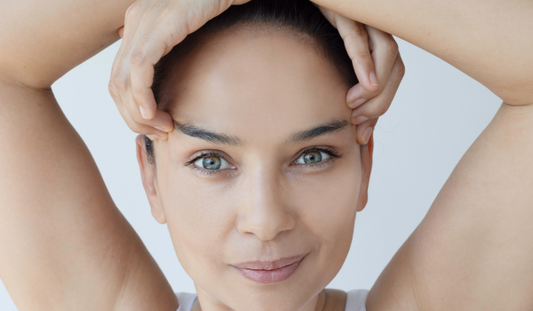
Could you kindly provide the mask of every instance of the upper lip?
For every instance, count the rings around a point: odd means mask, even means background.
[[[306,255],[296,255],[298,256],[286,257],[272,261],[252,261],[244,262],[233,265],[235,267],[240,269],[263,270],[272,270],[281,268],[292,264],[301,260]]]

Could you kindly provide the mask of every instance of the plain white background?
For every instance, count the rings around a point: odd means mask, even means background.
[[[369,289],[397,250],[422,220],[442,186],[463,154],[490,121],[501,104],[501,100],[477,82],[436,57],[404,41],[398,39],[400,50],[406,66],[406,74],[390,110],[380,120],[375,131],[375,150],[369,202],[365,210],[358,214],[352,247],[343,267],[328,287],[349,290],[359,288]],[[135,154],[135,133],[131,132],[122,119],[107,89],[112,64],[120,43],[118,42],[68,73],[53,85],[54,93],[64,112],[90,149],[115,203],[135,229],[167,277],[175,292],[195,292],[192,281],[182,268],[175,254],[166,225],[160,225],[152,218],[141,180]],[[0,310],[5,311],[17,310],[7,291],[0,281]]]

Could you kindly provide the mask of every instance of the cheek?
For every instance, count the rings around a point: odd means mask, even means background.
[[[234,226],[231,212],[231,204],[228,199],[224,183],[206,182],[206,179],[193,177],[189,172],[181,172],[173,174],[168,174],[158,184],[165,188],[160,189],[160,196],[167,221],[168,227],[176,253],[180,262],[189,275],[194,278],[198,273],[210,273],[212,276],[215,271],[209,271],[209,267],[213,267],[213,263],[217,263],[222,256],[226,238]],[[178,171],[185,171],[189,168],[179,168]],[[199,270],[193,267],[202,267]]]
[[[294,191],[296,203],[299,209],[299,217],[301,224],[318,245],[317,260],[317,271],[320,271],[320,276],[327,284],[331,281],[341,268],[345,260],[351,245],[361,182],[361,174],[360,159],[358,158],[336,168],[334,172],[314,183],[308,183],[302,184]]]
[[[346,161],[343,165],[336,166],[334,170],[325,176],[320,176],[314,181],[305,182],[295,186],[294,193],[295,206],[298,206],[300,218],[310,232],[324,243],[336,243],[347,230],[353,229],[360,188],[361,179],[360,164],[355,160]]]

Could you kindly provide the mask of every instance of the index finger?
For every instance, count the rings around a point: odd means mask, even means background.
[[[378,82],[372,58],[368,39],[368,35],[363,24],[357,22],[337,14],[336,22],[339,33],[343,39],[347,53],[351,59],[357,76],[362,86],[369,91],[374,91],[378,89]]]

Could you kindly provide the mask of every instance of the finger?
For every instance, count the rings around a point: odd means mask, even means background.
[[[397,44],[391,35],[371,27],[367,26],[371,45],[373,45],[372,57],[374,65],[376,69],[377,77],[381,87],[373,91],[369,91],[358,84],[350,89],[347,94],[347,102],[349,107],[353,109],[358,107],[368,100],[378,95],[383,89],[389,79],[397,57],[399,53]]]
[[[122,27],[118,29],[118,33],[121,38],[123,38],[124,32],[124,26],[122,26]]]
[[[166,42],[159,31],[154,34],[153,28],[146,29],[147,25],[158,25],[156,21],[147,20],[146,15],[147,10],[158,11],[153,7],[156,3],[152,1],[138,1],[129,7],[126,13],[124,33],[124,48],[119,49],[120,57],[119,64],[119,68],[128,73],[125,83],[130,87],[123,87],[123,91],[131,94],[122,97],[134,100],[137,106],[136,108],[144,119],[150,120],[154,117],[156,109],[156,103],[151,88],[154,71],[153,67],[162,56],[161,48],[158,48]],[[154,48],[150,43],[155,38],[160,43]],[[151,55],[154,51],[157,55]],[[144,21],[139,24],[139,20]],[[161,14],[154,14],[158,16]]]
[[[336,28],[337,28],[335,17],[336,13],[332,11],[314,3],[313,3],[321,12],[328,21]]]
[[[369,48],[368,37],[364,25],[336,13],[330,10],[315,4],[326,18],[334,27],[338,29],[339,33],[343,39],[347,52],[352,61],[356,75],[365,88],[371,91],[377,90],[378,81],[374,69],[373,63]]]
[[[162,32],[152,33],[151,29],[140,30],[134,37],[142,38],[136,42],[129,57],[128,65],[130,70],[131,90],[133,97],[139,106],[139,110],[144,119],[148,120],[153,118],[156,110],[156,102],[151,87],[153,82],[154,72],[154,67],[160,59],[187,36],[188,32],[187,25],[178,24],[172,29],[172,33],[163,31]],[[168,38],[172,38],[171,42]]]
[[[358,78],[361,85],[367,90],[371,92],[376,91],[379,83],[377,77],[374,67],[374,63],[369,45],[369,38],[364,25],[350,19],[337,14],[336,19],[337,28],[343,40],[347,52],[352,62],[356,75]]]
[[[154,136],[154,137],[158,137],[158,139],[166,140],[168,137],[168,133],[164,131],[159,130],[154,127],[150,125],[143,124],[136,121],[130,116],[126,114],[123,119],[127,122],[126,123],[131,130],[136,133]]]
[[[142,129],[136,128],[138,123],[140,125],[145,125],[153,127],[158,130],[164,132],[168,132],[172,131],[173,127],[173,121],[169,113],[158,109],[156,109],[155,113],[153,118],[148,120],[143,118],[138,108],[138,104],[130,92],[126,92],[122,94],[126,97],[121,99],[121,105],[117,105],[118,108],[128,125],[132,130],[144,134],[148,134],[140,131]],[[130,83],[126,83],[126,88],[127,90],[131,89]]]
[[[374,130],[376,125],[378,121],[378,118],[373,118],[361,124],[356,126],[356,140],[358,144],[363,145],[367,145],[370,139],[371,135],[373,135]]]
[[[388,110],[392,102],[403,77],[405,70],[401,57],[398,54],[398,56],[392,71],[391,76],[384,90],[377,96],[352,111],[352,118],[351,116],[352,123],[357,125],[367,121],[367,120],[381,116]]]
[[[139,124],[150,126],[154,128],[159,131],[166,132],[171,132],[173,129],[173,121],[169,113],[161,110],[157,109],[153,118],[149,120],[143,119],[134,108],[130,113],[131,119],[135,122]],[[145,132],[141,134],[146,134]]]
[[[128,64],[126,51],[131,50],[132,40],[131,38],[137,29],[138,25],[134,23],[130,23],[126,20],[127,27],[123,26],[121,29],[123,39],[120,44],[119,48],[112,65],[111,75],[108,86],[109,91],[119,109],[123,106],[128,103],[126,100],[129,96],[125,95],[129,92],[130,78],[129,80],[130,73]],[[131,12],[132,5],[127,12]]]

